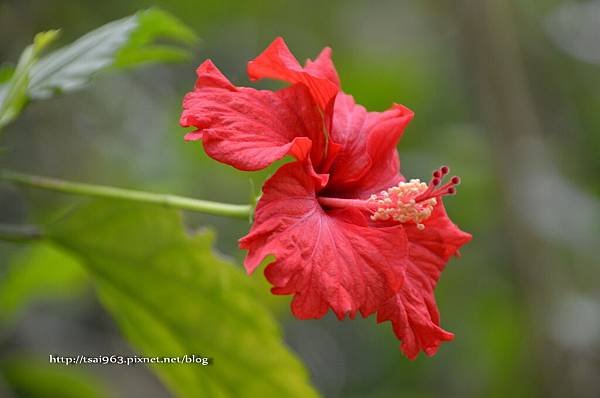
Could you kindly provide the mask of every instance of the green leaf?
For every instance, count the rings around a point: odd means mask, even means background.
[[[71,44],[54,51],[43,58],[33,67],[29,89],[30,97],[36,99],[49,97],[56,92],[66,92],[76,90],[86,86],[95,74],[112,66],[119,67],[136,65],[143,62],[178,61],[188,56],[188,51],[174,45],[153,45],[153,41],[158,38],[165,38],[183,44],[190,44],[196,41],[196,36],[192,31],[166,12],[156,9],[150,9],[119,20],[111,22],[83,36]]]
[[[73,367],[68,368],[60,365],[52,365],[46,362],[41,362],[36,358],[18,358],[0,361],[0,377],[3,383],[2,388],[9,388],[20,396],[34,398],[101,398],[109,396],[104,385],[86,371]]]
[[[171,15],[159,9],[153,8],[140,13],[138,16],[138,27],[132,33],[127,44],[118,51],[114,65],[117,67],[130,67],[141,63],[158,61],[167,62],[178,62],[188,59],[190,54],[187,50],[170,45],[160,44],[150,44],[158,38],[162,38],[188,45],[193,45],[199,40],[193,31]]]
[[[2,84],[0,87],[0,92],[2,89],[3,86],[4,88],[4,83],[8,82],[13,75],[15,71],[15,66],[7,64],[2,64],[4,65],[0,65],[0,84]]]
[[[79,265],[78,261],[63,250],[50,243],[40,242],[32,245],[14,257],[10,262],[7,270],[0,280],[0,320],[6,321],[32,302],[42,299],[68,299],[79,295],[84,289],[87,278],[84,269]]]
[[[283,344],[280,330],[270,314],[257,299],[254,285],[241,269],[213,253],[211,232],[205,231],[189,236],[185,233],[178,213],[160,208],[118,204],[96,203],[76,211],[67,219],[48,228],[47,233],[54,241],[77,254],[96,280],[101,300],[119,324],[125,335],[140,352],[148,356],[173,356],[192,354],[211,357],[215,360],[211,366],[189,365],[155,365],[154,369],[178,397],[313,397],[317,395],[308,383],[305,369]]]
[[[189,45],[198,41],[195,33],[171,15],[159,9],[149,9],[125,18],[111,22],[83,36],[71,44],[63,47],[39,59],[39,53],[56,38],[58,31],[50,31],[37,34],[32,45],[25,49],[16,68],[0,67],[0,98],[0,129],[17,117],[28,100],[48,98],[57,92],[68,92],[80,89],[86,86],[94,75],[103,70],[113,67],[117,68],[130,67],[149,62],[175,62],[189,58],[189,50],[172,44],[153,44],[158,39],[167,39],[175,43]]]
[[[39,33],[35,37],[33,43],[24,50],[15,69],[10,75],[10,79],[0,87],[0,129],[18,116],[27,100],[27,90],[31,77],[32,70],[34,69],[40,53],[49,44],[56,39],[58,33],[57,29],[45,32]]]

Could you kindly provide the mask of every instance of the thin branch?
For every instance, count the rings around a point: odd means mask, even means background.
[[[63,180],[20,173],[8,170],[0,170],[0,179],[9,182],[19,185],[55,191],[63,193],[116,199],[160,205],[166,207],[194,211],[213,215],[244,219],[248,219],[252,209],[250,205],[239,205],[220,203],[173,195],[126,189],[109,186],[72,182]]]

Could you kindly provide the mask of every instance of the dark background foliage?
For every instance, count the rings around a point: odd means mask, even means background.
[[[400,354],[389,324],[376,326],[373,318],[340,323],[332,315],[318,321],[298,321],[290,317],[286,298],[271,299],[269,304],[284,325],[285,339],[304,361],[318,390],[326,397],[502,397],[506,396],[593,397],[600,395],[600,270],[596,252],[600,226],[600,46],[600,1],[513,1],[505,0],[413,1],[168,1],[60,1],[4,0],[0,5],[0,60],[15,61],[36,32],[61,27],[63,44],[104,23],[152,5],[160,6],[191,26],[202,39],[189,63],[156,66],[99,76],[90,89],[29,105],[20,119],[6,128],[2,141],[2,165],[18,170],[70,179],[160,191],[235,203],[246,203],[250,194],[249,176],[208,159],[198,144],[184,143],[178,121],[181,98],[193,85],[195,66],[209,57],[237,84],[249,84],[244,66],[276,36],[282,35],[299,59],[313,57],[324,46],[331,45],[344,90],[372,110],[382,110],[397,101],[417,113],[399,146],[404,176],[421,179],[443,163],[464,179],[457,196],[446,199],[448,211],[457,224],[475,236],[458,260],[451,260],[436,291],[444,327],[457,334],[454,341],[443,346],[435,357],[409,361]],[[69,300],[38,300],[2,331],[0,357],[22,350],[45,360],[49,352],[127,352],[131,350],[94,297],[85,290]],[[4,221],[23,222],[34,217],[50,217],[73,198],[32,191],[27,196],[8,186],[0,186],[0,215]],[[116,396],[169,396],[153,375],[142,368],[107,367],[90,369]],[[243,256],[235,241],[249,228],[245,222],[186,213],[186,223],[191,227],[210,225],[216,227],[218,250],[241,261]],[[19,250],[12,245],[0,246],[0,268]],[[258,185],[271,172],[266,171],[251,176]]]

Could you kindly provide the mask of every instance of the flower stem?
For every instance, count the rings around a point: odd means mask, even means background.
[[[50,190],[64,193],[123,200],[160,205],[166,207],[194,211],[213,215],[236,218],[248,219],[252,209],[250,205],[237,205],[208,201],[168,194],[155,193],[100,185],[80,183],[45,177],[30,175],[7,170],[0,170],[0,179],[9,182],[20,185]]]

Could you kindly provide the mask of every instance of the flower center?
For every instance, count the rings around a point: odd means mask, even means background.
[[[371,221],[383,221],[392,220],[402,223],[412,222],[421,230],[425,228],[423,221],[430,217],[437,202],[437,198],[446,195],[453,195],[456,191],[456,187],[460,182],[460,178],[456,176],[452,177],[449,182],[440,186],[443,177],[449,173],[449,167],[443,166],[433,172],[431,181],[427,184],[417,179],[412,179],[407,182],[401,182],[386,190],[370,196],[367,200],[347,199],[320,197],[319,201],[322,205],[335,208],[346,207],[354,207],[371,213]]]
[[[401,223],[405,223],[411,221],[416,223],[419,229],[425,228],[421,222],[427,219],[431,214],[437,202],[434,196],[424,200],[419,201],[415,200],[420,196],[428,189],[428,185],[418,179],[412,179],[408,182],[401,182],[397,185],[379,193],[371,195],[368,201],[376,206],[376,210],[371,216],[371,220],[376,221],[380,220],[384,221],[392,219]]]

